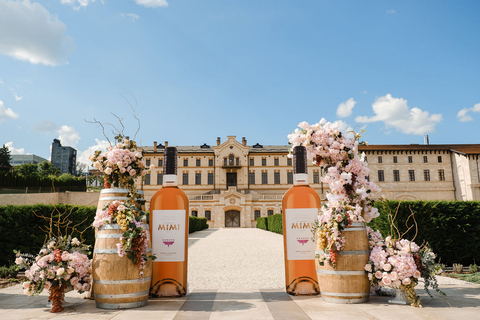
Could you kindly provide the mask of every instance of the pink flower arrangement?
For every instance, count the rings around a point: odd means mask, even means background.
[[[323,118],[319,123],[310,125],[306,122],[299,123],[298,128],[288,136],[292,148],[299,145],[305,146],[307,151],[307,157],[324,170],[325,174],[321,181],[329,184],[330,191],[327,195],[328,203],[324,204],[320,210],[317,229],[318,242],[323,252],[319,257],[320,263],[326,262],[335,265],[338,250],[342,250],[345,241],[340,232],[350,226],[352,222],[368,222],[379,215],[377,209],[372,206],[373,199],[371,197],[374,192],[380,191],[379,187],[368,179],[369,171],[367,164],[364,160],[364,155],[360,155],[358,150],[360,134],[353,134],[353,138],[349,138],[343,135],[336,124],[328,122]]]
[[[87,253],[89,246],[83,244],[76,238],[72,238],[69,236],[61,238],[51,238],[35,258],[27,254],[17,253],[17,257],[15,261],[21,268],[26,268],[25,275],[27,279],[23,284],[24,293],[28,295],[39,295],[44,289],[48,290],[53,286],[60,286],[65,285],[73,288],[81,293],[90,289],[91,262],[88,258]]]

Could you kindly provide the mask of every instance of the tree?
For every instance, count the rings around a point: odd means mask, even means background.
[[[10,151],[8,147],[4,144],[2,148],[0,148],[0,170],[2,171],[6,171],[10,170],[11,166],[10,164],[11,158]]]
[[[45,161],[43,162],[38,164],[39,171],[39,175],[42,177],[54,176],[58,176],[60,175],[60,171],[50,162],[49,161]]]
[[[24,164],[14,167],[14,172],[19,175],[26,176],[39,176],[39,174],[38,165],[30,163],[25,163],[27,164]]]

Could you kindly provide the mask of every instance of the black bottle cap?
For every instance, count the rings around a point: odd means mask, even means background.
[[[166,147],[164,153],[164,169],[163,174],[166,175],[176,175],[177,173],[177,148],[175,147]]]
[[[295,146],[293,150],[293,158],[294,174],[306,174],[307,172],[307,155],[306,148],[303,146]]]

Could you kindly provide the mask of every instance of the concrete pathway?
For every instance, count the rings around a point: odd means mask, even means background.
[[[66,311],[52,315],[45,306],[47,302],[47,292],[37,297],[24,296],[20,285],[0,290],[0,320],[15,319],[99,319],[129,320],[168,319],[276,319],[386,319],[390,320],[401,319],[415,320],[420,319],[436,320],[447,319],[480,319],[480,286],[440,277],[441,289],[447,293],[447,298],[436,294],[433,300],[428,297],[421,287],[416,288],[423,301],[424,308],[388,304],[389,297],[371,296],[370,303],[347,305],[340,305],[323,302],[321,297],[292,297],[286,294],[283,288],[283,251],[282,236],[256,229],[237,229],[212,229],[191,234],[189,243],[190,295],[180,299],[150,299],[145,307],[126,310],[106,310],[96,308],[94,301],[82,298],[85,296],[74,292],[66,293]]]

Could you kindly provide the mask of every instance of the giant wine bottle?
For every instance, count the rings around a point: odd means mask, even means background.
[[[156,255],[156,259],[153,263],[152,282],[152,286],[150,289],[150,296],[155,297],[160,297],[164,296],[177,297],[185,296],[187,293],[187,268],[188,246],[188,209],[188,199],[185,193],[178,188],[177,175],[177,149],[174,147],[165,148],[164,159],[163,184],[161,189],[157,191],[151,199],[150,210],[150,232],[152,239],[152,253]]]
[[[320,293],[319,286],[317,279],[315,261],[315,243],[312,239],[312,229],[317,218],[320,205],[320,199],[316,191],[309,186],[308,182],[306,150],[304,146],[296,146],[293,151],[293,160],[294,170],[293,181],[294,185],[287,191],[283,197],[282,204],[285,268],[286,282],[286,290],[288,294],[295,295],[316,295]]]

